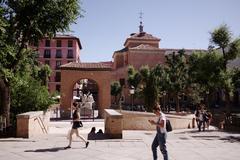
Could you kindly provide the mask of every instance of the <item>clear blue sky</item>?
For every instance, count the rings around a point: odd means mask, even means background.
[[[227,24],[235,37],[240,36],[240,0],[82,0],[82,8],[85,10],[84,17],[77,20],[77,23],[71,26],[72,34],[79,37],[83,48],[80,57],[82,62],[89,62],[112,61],[112,56],[114,51],[122,49],[126,39],[131,33],[138,32],[139,21],[139,12],[143,11],[143,19],[144,31],[153,35],[161,39],[160,44],[160,48],[175,48],[198,49],[206,49],[209,44],[210,33],[215,28],[222,24]]]

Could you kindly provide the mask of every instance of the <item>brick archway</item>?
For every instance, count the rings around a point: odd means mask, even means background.
[[[72,90],[74,86],[79,79],[89,79],[93,80],[97,83],[98,87],[98,93],[99,107],[98,105],[99,112],[99,116],[103,118],[103,113],[104,109],[109,108],[111,104],[110,84],[111,82],[111,72],[112,68],[108,65],[101,63],[76,63],[72,62],[65,65],[61,66],[61,101],[60,99],[61,117],[64,118],[70,118],[72,100],[73,94]]]

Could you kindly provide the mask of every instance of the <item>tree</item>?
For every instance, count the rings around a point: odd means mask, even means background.
[[[224,65],[225,69],[227,68],[227,64],[228,60],[230,60],[235,59],[237,55],[240,55],[240,39],[238,38],[232,41],[232,34],[229,28],[225,23],[217,28],[212,32],[210,33],[211,35],[210,42],[214,45],[220,48],[222,52],[224,60]]]
[[[224,63],[223,56],[219,54],[215,51],[214,50],[210,50],[205,52],[201,51],[193,53],[189,58],[189,76],[192,84],[194,84],[195,85],[190,88],[195,90],[191,90],[190,95],[192,92],[194,97],[194,94],[202,95],[208,97],[208,94],[211,95],[219,89],[220,89],[223,84],[224,82],[225,84],[224,77]]]
[[[4,0],[0,2],[0,12],[1,16],[0,25],[0,29],[6,34],[1,34],[2,45],[1,50],[2,56],[0,60],[1,64],[0,77],[0,88],[2,93],[2,101],[3,113],[7,119],[7,126],[11,125],[10,124],[10,90],[11,82],[16,74],[21,70],[20,64],[27,59],[32,52],[28,52],[26,49],[29,44],[34,43],[38,43],[38,41],[44,37],[50,37],[54,36],[58,32],[63,32],[69,30],[69,25],[75,21],[80,14],[81,9],[78,3],[78,0],[46,0],[42,1],[16,0]]]
[[[120,95],[120,94],[122,90],[122,88],[119,82],[117,81],[113,81],[115,82],[111,83],[111,95],[115,97],[115,102],[117,105],[117,96]]]
[[[155,67],[151,68],[150,68],[147,66],[145,66],[141,67],[139,72],[140,72],[142,78],[141,83],[143,87],[142,90],[143,95],[146,108],[149,111],[151,111],[155,104],[159,102],[160,93],[162,89],[161,85],[162,85],[163,80],[164,76],[164,71],[162,66],[160,65],[156,65]]]
[[[141,81],[141,77],[140,73],[136,70],[135,69],[133,66],[129,66],[128,69],[128,77],[127,81],[130,88],[132,85],[135,89],[137,88]]]
[[[167,80],[167,89],[170,94],[175,97],[176,105],[176,111],[178,112],[180,111],[179,102],[179,98],[180,94],[184,92],[187,87],[188,81],[188,68],[185,56],[185,51],[183,50],[179,50],[177,55],[174,51],[172,54],[166,56],[166,64],[165,71],[168,76],[166,80]]]
[[[43,65],[40,69],[38,73],[38,75],[41,80],[43,85],[48,86],[48,83],[49,77],[51,74],[51,67],[50,69],[49,65]]]
[[[229,60],[235,59],[237,55],[240,55],[240,39],[238,38],[234,40],[232,40],[232,34],[227,25],[225,24],[217,28],[212,32],[210,33],[211,35],[210,42],[214,45],[220,48],[222,52],[224,61],[224,68],[226,72],[224,78],[225,76],[225,80],[227,80],[225,84],[227,85],[223,86],[225,94],[226,100],[226,105],[224,106],[228,106],[229,105],[230,97],[230,84],[228,76],[231,74],[227,73],[227,64]],[[228,80],[226,79],[227,77],[228,79]]]

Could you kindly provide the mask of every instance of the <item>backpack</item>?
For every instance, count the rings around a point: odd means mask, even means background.
[[[170,122],[171,121],[167,119],[166,122],[166,128],[167,132],[171,132],[172,131],[172,127]]]

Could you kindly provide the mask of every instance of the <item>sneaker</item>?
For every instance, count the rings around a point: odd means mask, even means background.
[[[64,149],[70,149],[72,147],[70,146],[66,146],[68,147],[64,147]]]
[[[86,149],[88,147],[89,143],[87,140],[86,145]]]

